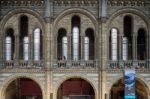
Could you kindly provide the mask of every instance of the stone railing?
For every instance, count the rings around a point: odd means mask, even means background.
[[[30,61],[32,60],[28,61],[20,60],[19,61],[13,60],[8,61],[2,60],[4,61],[0,61],[0,67],[3,68],[16,68],[20,69],[25,68],[23,69],[28,68],[36,68],[34,69],[40,68],[38,69],[44,68],[44,61],[40,60],[41,61]]]
[[[56,60],[58,61],[54,61],[53,64],[53,68],[55,68],[60,69],[58,68],[63,69],[87,69],[85,68],[90,69],[96,69],[98,66],[98,61],[96,60],[87,60],[89,61],[82,60],[84,61],[80,60]]]
[[[138,72],[140,72],[144,71],[142,72],[146,71],[150,72],[150,66],[149,62],[145,60],[141,61],[133,61],[130,60],[126,61],[108,61],[107,70],[110,71],[108,70],[115,71],[121,71],[125,69],[134,69]]]

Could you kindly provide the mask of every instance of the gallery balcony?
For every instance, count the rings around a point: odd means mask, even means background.
[[[38,61],[28,60],[30,61],[18,60],[12,60],[8,61],[4,60],[2,60],[1,59],[0,64],[1,69],[40,69],[44,68],[44,61],[42,60]]]
[[[109,60],[108,62],[107,69],[108,71],[112,71],[113,72],[114,71],[115,72],[119,71],[117,72],[122,71],[124,71],[126,69],[134,69],[138,72],[150,72],[150,62],[146,60],[141,60],[143,61],[139,60],[135,61],[131,60],[123,61],[115,61]]]
[[[87,60],[89,61],[81,60],[57,60],[53,62],[53,69],[90,69],[88,70],[93,69],[97,69],[98,67],[98,60]]]

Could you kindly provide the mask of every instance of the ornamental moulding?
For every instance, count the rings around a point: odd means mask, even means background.
[[[107,3],[108,6],[149,6],[150,5],[150,1],[148,0],[108,0]]]

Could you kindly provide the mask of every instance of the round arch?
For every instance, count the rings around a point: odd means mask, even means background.
[[[82,79],[88,82],[92,87],[94,91],[95,95],[95,99],[99,98],[98,97],[97,95],[98,95],[97,91],[98,92],[95,86],[92,82],[92,81],[84,77],[80,76],[68,76],[70,77],[66,77],[62,79],[62,80],[58,82],[56,87],[55,92],[56,93],[58,92],[59,88],[61,85],[62,84],[66,81],[73,78],[77,78]],[[57,98],[57,94],[56,95]]]
[[[139,30],[141,30],[142,29],[145,33],[145,37],[148,36],[147,29],[144,27],[139,27],[136,33],[138,33],[135,35],[138,35]]]
[[[130,8],[123,8],[116,11],[116,12],[111,15],[107,22],[107,23],[110,28],[110,25],[114,18],[122,14],[127,13],[131,13],[137,15],[143,19],[147,26],[148,27],[150,23],[148,16],[142,11],[138,10],[140,9]]]
[[[95,36],[96,38],[95,31],[92,27],[89,27],[85,28],[84,32],[84,36],[87,30],[92,30],[94,34],[94,38]]]
[[[90,18],[90,19],[93,23],[96,29],[97,23],[95,16],[90,12],[85,9],[77,8],[71,8],[73,9],[68,9],[59,14],[56,18],[54,22],[54,27],[56,27],[58,23],[64,16],[74,13],[80,13],[84,15],[85,15]]]
[[[136,77],[136,81],[144,87],[146,91],[147,97],[149,97],[149,93],[150,91],[146,83],[145,81],[144,83],[144,80],[138,77]],[[114,85],[115,84],[122,80],[123,78],[124,77],[120,77],[114,80],[113,81],[110,86],[108,90],[108,95],[110,99],[110,96],[112,88]]]
[[[39,80],[40,79],[32,75],[26,74],[19,74],[19,77],[18,74],[16,74],[14,75],[9,77],[3,82],[1,86],[2,86],[1,91],[1,95],[2,97],[0,98],[5,99],[5,94],[6,90],[9,85],[10,84],[12,84],[10,83],[17,79],[22,78],[26,78],[32,80],[38,85],[39,85],[39,87],[41,90],[43,99],[44,99],[44,87],[42,86],[42,82]]]
[[[8,19],[14,15],[15,14],[23,13],[27,13],[32,15],[38,19],[41,24],[43,33],[45,33],[45,22],[41,15],[37,12],[31,9],[23,8],[21,8],[17,9],[19,8],[12,10],[7,13],[2,19],[1,22],[1,27],[2,25],[1,30],[2,34],[4,31],[4,27]]]
[[[111,33],[112,28],[113,29],[116,29],[117,31],[118,36],[120,36],[120,32],[118,28],[119,27],[110,27],[108,31],[109,31],[107,35],[109,37]]]
[[[58,37],[60,30],[66,31],[65,32],[67,37],[67,33],[68,33],[66,28],[62,27],[60,27],[57,31],[55,37],[56,35],[56,39]]]

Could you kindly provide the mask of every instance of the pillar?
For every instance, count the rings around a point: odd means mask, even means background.
[[[85,37],[82,33],[80,37],[81,39],[80,45],[81,43],[80,48],[81,46],[80,54],[81,52],[80,56],[80,59],[83,60],[84,60],[84,37]]]
[[[132,53],[133,56],[132,57],[135,62],[137,59],[137,35],[134,33],[132,36],[132,50],[133,48]]]
[[[46,0],[46,6],[45,13],[45,17],[50,17],[51,15],[51,7],[50,3],[51,5],[51,0]]]
[[[68,60],[71,60],[72,56],[72,49],[71,51],[72,47],[72,34],[71,33],[67,33],[68,41]]]
[[[20,42],[19,34],[15,34],[15,48],[14,52],[15,50],[14,54],[15,52],[14,59],[16,61],[15,64],[17,64],[20,58],[19,56],[20,50],[19,51],[20,45],[19,40]]]
[[[147,45],[148,43],[148,49],[147,53],[148,57],[147,55],[148,61],[148,68],[150,68],[150,36],[149,34],[147,38],[148,38],[147,42],[148,40]]]
[[[118,48],[119,52],[118,54],[120,54],[118,56],[118,60],[122,60],[122,41],[123,35],[121,33],[118,37],[118,44],[119,48],[118,46],[119,50]]]
[[[102,17],[106,17],[106,0],[102,0]]]

